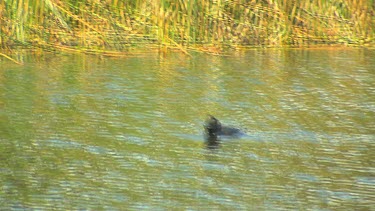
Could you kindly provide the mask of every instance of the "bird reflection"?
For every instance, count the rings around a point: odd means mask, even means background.
[[[218,149],[220,146],[220,141],[217,136],[207,136],[206,134],[205,141],[207,149]]]

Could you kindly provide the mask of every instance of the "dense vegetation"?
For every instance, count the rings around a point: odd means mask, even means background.
[[[375,41],[375,0],[315,0],[311,1],[301,0],[129,0],[1,0],[0,5],[0,48],[13,48],[17,46],[68,51],[80,51],[96,53],[111,53],[128,51],[134,47],[162,47],[175,48],[185,51],[191,49],[213,51],[219,51],[223,48],[233,48],[245,46],[269,46],[327,44],[362,45],[373,45]]]

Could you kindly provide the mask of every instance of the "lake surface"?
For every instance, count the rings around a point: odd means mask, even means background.
[[[191,58],[178,52],[163,56],[151,54],[126,58],[105,58],[81,55],[59,55],[49,54],[20,56],[26,65],[19,66],[1,57],[0,63],[0,210],[375,210],[375,50],[342,48],[325,49],[253,50],[245,52],[236,52],[224,57],[201,54],[194,54]],[[209,113],[226,125],[237,127],[248,135],[240,138],[221,139],[214,148],[205,142],[203,125]]]

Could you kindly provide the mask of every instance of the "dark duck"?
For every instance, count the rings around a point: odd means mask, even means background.
[[[239,129],[225,126],[222,125],[218,119],[213,116],[210,115],[206,121],[204,125],[206,138],[209,140],[216,140],[217,142],[218,137],[235,138],[237,138],[244,134]]]

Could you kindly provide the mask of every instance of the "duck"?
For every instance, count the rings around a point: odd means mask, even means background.
[[[207,120],[206,120],[204,125],[205,133],[206,137],[209,139],[217,138],[219,136],[229,138],[236,138],[242,135],[244,133],[240,130],[232,127],[224,126],[221,123],[218,119],[211,115],[210,114]]]

